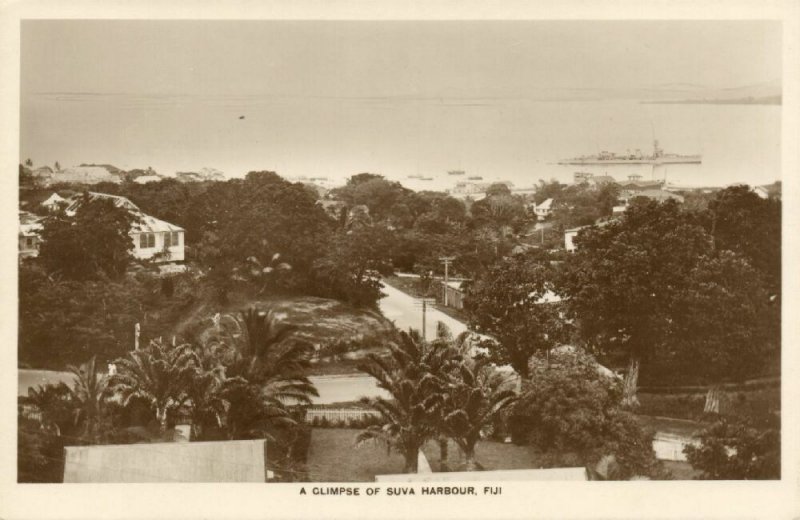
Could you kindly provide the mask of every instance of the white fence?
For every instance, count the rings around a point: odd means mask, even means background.
[[[306,415],[306,421],[312,424],[317,421],[325,420],[332,424],[346,424],[352,421],[360,421],[365,419],[381,417],[378,411],[365,409],[329,408],[318,409],[312,408],[307,410]]]

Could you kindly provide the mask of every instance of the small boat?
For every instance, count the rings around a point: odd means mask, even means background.
[[[483,177],[479,176],[471,176],[466,178],[469,180],[483,180]]]
[[[431,177],[419,177],[419,180],[428,181],[430,181],[434,179]]]
[[[465,171],[461,170],[450,170],[452,171],[448,171],[448,175],[464,175],[465,173]]]

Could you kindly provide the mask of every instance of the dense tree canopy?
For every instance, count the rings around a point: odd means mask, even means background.
[[[196,300],[196,283],[188,274],[172,278],[173,293],[167,296],[160,290],[161,280],[144,274],[108,281],[86,281],[54,280],[37,266],[24,264],[20,267],[19,316],[19,362],[36,367],[63,369],[69,364],[80,364],[95,356],[102,362],[110,361],[133,347],[135,323],[140,323],[142,342],[168,333],[179,318]]]
[[[501,364],[509,364],[523,377],[528,377],[528,361],[535,353],[545,351],[565,341],[568,336],[569,327],[562,317],[561,306],[559,302],[551,302],[553,273],[549,266],[530,255],[515,255],[496,263],[470,287],[464,306],[470,317],[470,326],[474,331],[492,336],[496,341],[485,341],[491,359]]]
[[[629,357],[630,391],[635,395],[636,377],[641,360],[643,379],[652,383],[687,381],[715,384],[727,379],[740,379],[749,374],[758,374],[779,345],[778,305],[771,304],[762,277],[745,255],[716,247],[717,242],[704,226],[707,222],[704,215],[682,210],[673,200],[664,203],[637,201],[620,220],[585,230],[576,237],[577,251],[565,264],[561,285],[584,341],[612,360],[615,353]]]
[[[748,186],[732,186],[721,191],[708,203],[708,211],[711,221],[711,230],[717,249],[727,249],[743,255],[755,269],[761,272],[771,291],[779,294],[781,285],[781,201],[774,199],[763,199],[751,191]]]
[[[112,200],[94,199],[85,194],[73,218],[61,211],[45,219],[41,235],[40,260],[48,272],[72,280],[89,280],[103,277],[118,278],[125,273],[132,258],[130,253],[135,246],[129,233],[136,217],[125,209],[116,207]]]

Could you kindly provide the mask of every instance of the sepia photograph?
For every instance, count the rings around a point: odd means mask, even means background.
[[[783,265],[784,181],[797,175],[785,170],[786,142],[786,26],[770,17],[709,19],[699,15],[689,19],[200,19],[34,17],[18,20],[19,118],[16,186],[9,181],[8,205],[16,204],[18,245],[6,313],[16,317],[16,387],[16,468],[5,475],[23,492],[49,484],[259,483],[318,506],[368,494],[459,498],[465,508],[522,486],[581,481],[578,491],[606,480],[631,486],[708,486],[706,481],[765,481],[790,486],[796,463],[787,466],[782,357]]]

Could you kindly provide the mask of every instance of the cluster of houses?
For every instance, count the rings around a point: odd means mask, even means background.
[[[117,207],[125,209],[135,217],[129,232],[133,245],[132,255],[138,260],[148,260],[163,264],[176,264],[184,261],[185,245],[184,228],[164,221],[144,213],[141,209],[128,199],[120,196],[93,192],[88,192],[88,200],[108,199]],[[54,192],[36,208],[30,208],[38,211],[19,211],[19,260],[38,256],[41,243],[42,223],[47,214],[62,211],[68,216],[73,217],[86,199],[82,194],[74,194],[64,197]]]
[[[31,179],[39,185],[47,187],[59,184],[70,184],[93,185],[101,183],[119,184],[126,181],[141,184],[161,181],[168,177],[156,172],[153,168],[125,170],[109,164],[81,164],[83,165],[64,168],[59,167],[53,168],[46,165],[32,169],[24,167],[24,171],[29,174]],[[225,176],[222,172],[213,168],[203,168],[196,172],[176,172],[174,178],[181,182],[225,181]]]
[[[613,177],[606,175],[596,175],[584,172],[576,172],[573,177],[576,184],[587,184],[596,187],[611,183],[618,183],[621,189],[618,198],[618,204],[613,207],[613,213],[612,217],[620,215],[626,211],[633,199],[642,197],[660,202],[664,202],[668,200],[674,200],[679,203],[684,203],[684,197],[676,192],[690,189],[706,193],[711,193],[722,188],[693,188],[670,185],[668,186],[662,181],[653,180],[649,181],[643,180],[640,175],[630,175],[627,181],[618,182]],[[577,249],[574,240],[580,230],[589,226],[584,226],[564,230],[564,247],[567,252],[573,252]],[[753,186],[750,190],[761,198],[780,197],[780,194],[771,193],[767,186]],[[542,204],[551,203],[540,212],[537,207],[536,216],[543,215],[539,220],[543,220],[550,214],[545,210],[550,208],[553,202],[549,199]],[[605,221],[594,224],[603,226],[609,221]]]
[[[664,182],[656,180],[643,180],[640,175],[629,175],[627,180],[619,181],[608,175],[597,175],[586,172],[575,172],[573,178],[575,184],[584,184],[596,189],[609,184],[617,184],[620,188],[617,203],[613,208],[613,216],[620,215],[626,211],[633,199],[641,197],[660,202],[668,200],[674,200],[680,203],[684,203],[684,197],[678,194],[664,189]],[[554,203],[553,199],[548,199],[538,205],[534,204],[529,205],[529,210],[534,212],[540,221],[546,220],[552,213]],[[567,252],[574,252],[576,248],[574,240],[580,230],[589,226],[583,226],[564,230],[564,247]],[[602,221],[599,225],[603,225]]]

